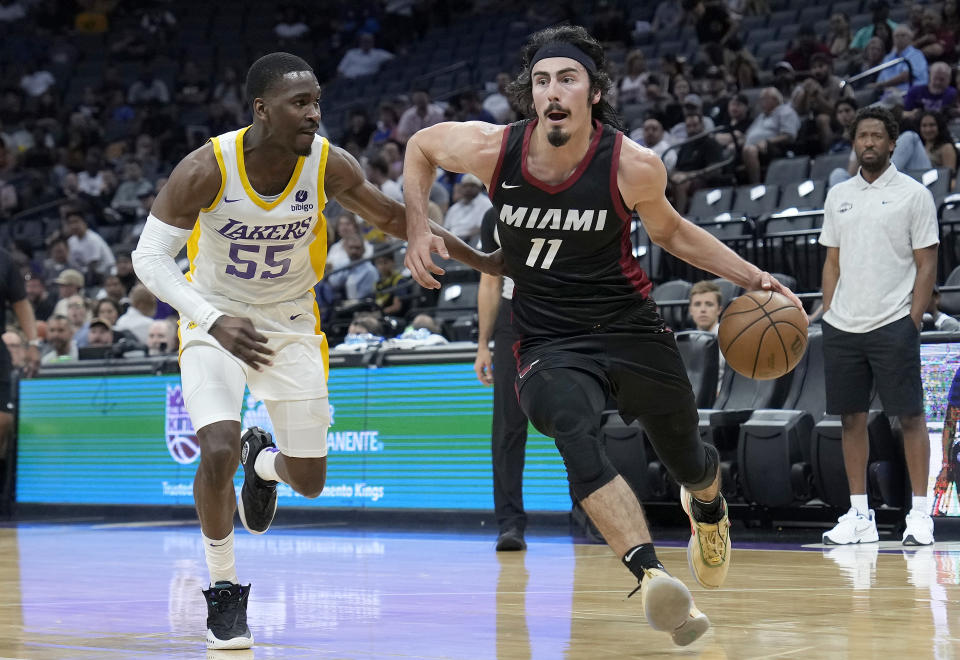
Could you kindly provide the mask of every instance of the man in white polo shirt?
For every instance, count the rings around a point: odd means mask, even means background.
[[[938,241],[936,208],[930,191],[907,175],[899,172],[890,160],[898,135],[898,126],[889,110],[871,106],[860,110],[853,124],[854,148],[860,167],[858,175],[829,189],[820,241],[828,250],[823,270],[823,332],[827,414],[841,414],[843,455],[851,497],[851,508],[823,538],[825,544],[845,544],[878,541],[875,518],[867,503],[866,474],[868,455],[867,416],[872,388],[875,382],[885,412],[900,419],[913,498],[903,537],[903,545],[928,545],[933,543],[933,524],[927,499],[930,444],[925,423],[921,378],[919,328],[935,283]]]

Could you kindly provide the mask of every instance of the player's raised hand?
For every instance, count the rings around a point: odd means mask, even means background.
[[[405,265],[410,271],[415,280],[422,286],[429,289],[438,289],[442,286],[431,274],[441,275],[445,273],[444,269],[434,263],[430,254],[436,253],[445,259],[449,259],[449,254],[441,238],[428,231],[428,232],[408,235],[408,244],[405,259]]]
[[[267,337],[258,332],[248,318],[222,315],[215,322],[208,332],[227,350],[257,371],[262,371],[261,365],[272,366],[269,358],[274,352],[266,347]]]

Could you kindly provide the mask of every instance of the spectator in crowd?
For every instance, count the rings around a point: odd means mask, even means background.
[[[512,111],[509,99],[506,92],[506,87],[509,83],[511,79],[510,74],[503,72],[497,74],[496,79],[496,90],[485,98],[483,102],[483,108],[493,116],[498,124],[505,124],[509,122],[511,118]]]
[[[877,88],[885,90],[892,89],[898,91],[902,100],[902,95],[906,94],[911,85],[926,85],[928,81],[928,68],[927,61],[922,52],[917,49],[912,45],[913,33],[907,25],[899,25],[893,32],[893,48],[884,58],[883,63],[891,62],[902,57],[908,61],[883,69],[878,75],[874,84]]]
[[[748,51],[740,50],[731,61],[729,69],[732,72],[731,77],[737,89],[740,90],[750,89],[758,87],[760,83],[760,74],[758,65],[754,57]]]
[[[90,321],[87,347],[112,347],[114,344],[114,335],[113,330],[108,321],[101,318],[94,318]]]
[[[95,298],[99,300],[106,299],[112,300],[120,306],[120,312],[123,312],[129,302],[128,294],[128,290],[117,275],[110,275],[105,278],[103,286],[97,293]]]
[[[496,118],[490,113],[484,109],[481,103],[480,98],[476,91],[472,90],[468,90],[461,93],[458,98],[458,103],[459,107],[456,117],[456,121],[480,121],[488,123],[497,123]]]
[[[349,111],[348,126],[340,142],[345,145],[352,143],[356,144],[356,149],[358,153],[363,151],[367,146],[376,128],[370,120],[366,110],[363,106],[355,106]]]
[[[100,149],[91,149],[86,153],[84,169],[77,174],[77,186],[78,192],[96,204],[102,206],[115,186],[115,176],[111,169],[104,166]]]
[[[859,67],[858,74],[871,69],[881,64],[888,49],[885,48],[883,40],[879,37],[874,37],[869,40],[862,53],[859,59]]]
[[[935,62],[929,66],[929,82],[922,85],[911,85],[904,99],[904,109],[903,118],[908,119],[915,119],[922,111],[939,112],[948,117],[956,115],[957,89],[950,82],[951,73],[950,66],[944,62]]]
[[[650,31],[656,34],[673,34],[679,31],[686,18],[686,14],[680,0],[660,0],[656,7],[651,24]]]
[[[488,196],[479,194],[483,185],[479,178],[471,174],[464,174],[457,186],[456,202],[449,207],[444,219],[444,227],[470,245],[476,245],[479,238],[483,215],[492,205]]]
[[[170,103],[170,92],[165,82],[155,74],[155,67],[151,64],[140,68],[140,76],[130,86],[127,92],[127,100],[131,105],[138,106],[149,104],[160,104],[165,105]]]
[[[31,72],[23,75],[20,80],[20,87],[26,93],[29,98],[36,98],[41,96],[56,85],[56,80],[52,73],[48,70],[51,63],[48,61],[41,64]]]
[[[934,529],[927,500],[930,439],[924,415],[924,398],[921,377],[919,328],[935,282],[937,268],[938,228],[936,208],[930,190],[889,163],[899,131],[893,114],[881,107],[861,108],[854,123],[854,150],[861,168],[857,177],[830,188],[825,202],[823,226],[819,241],[827,250],[823,271],[823,342],[827,414],[841,415],[844,465],[849,488],[851,508],[823,538],[826,544],[849,544],[879,540],[873,511],[869,507],[866,487],[868,448],[867,415],[875,387],[887,416],[897,416],[903,432],[903,445],[913,496],[902,539],[905,546],[932,545]],[[885,240],[873,238],[881,232]]]
[[[784,98],[789,99],[796,85],[796,73],[792,65],[788,62],[784,61],[780,61],[775,64],[773,68],[774,77],[772,86],[778,90]]]
[[[384,315],[402,316],[406,307],[406,292],[402,290],[401,284],[405,279],[400,271],[396,267],[395,255],[392,251],[375,257],[373,262],[378,272],[379,278],[375,285],[375,300]]]
[[[723,51],[727,46],[727,42],[735,35],[738,25],[730,18],[729,13],[724,3],[719,0],[684,0],[684,7],[688,9],[693,18],[697,36],[701,49],[699,58],[718,66],[724,63]]]
[[[723,306],[723,295],[718,286],[709,280],[701,280],[690,287],[690,303],[687,309],[694,326],[698,330],[715,334],[720,326],[720,311]]]
[[[672,127],[670,131],[670,140],[674,145],[694,136],[688,132],[688,124],[685,119],[692,115],[697,115],[700,119],[699,125],[703,126],[701,132],[708,132],[714,129],[715,125],[712,119],[703,115],[703,102],[699,95],[690,93],[684,96],[682,103],[682,109],[684,120]]]
[[[746,133],[752,123],[749,107],[749,101],[745,94],[739,93],[730,98],[727,105],[728,123],[727,121],[728,131],[714,135],[717,142],[724,146],[731,144],[735,146],[738,155],[744,144]]]
[[[68,319],[61,315],[55,315],[47,321],[47,350],[41,358],[41,365],[47,365],[65,361],[76,360],[78,356],[78,349],[73,339],[74,332]]]
[[[368,160],[365,169],[366,175],[368,180],[379,188],[387,196],[399,202],[403,203],[403,193],[400,185],[389,177],[389,168],[387,162],[381,155],[377,154]]]
[[[960,2],[957,0],[947,0],[943,3],[941,16],[944,28],[951,31],[955,35],[960,34]]]
[[[915,30],[915,37],[913,46],[921,51],[929,62],[941,61],[953,63],[956,59],[956,42],[954,33],[950,30],[943,27],[941,10],[934,7],[925,8],[917,2],[913,7],[919,7],[922,11],[921,24],[919,30]]]
[[[241,117],[246,113],[246,106],[244,101],[245,95],[242,81],[235,67],[226,65],[219,75],[213,93],[213,98],[218,100],[228,111],[235,123],[241,123]],[[139,136],[137,158],[143,162],[143,157],[139,151]]]
[[[364,244],[363,258],[370,258],[373,254],[373,246],[362,239],[359,224],[356,218],[352,213],[344,211],[337,220],[335,225],[337,241],[328,248],[325,271],[329,273],[347,266],[351,260],[345,248],[344,239],[351,236],[360,237]]]
[[[137,284],[130,290],[130,303],[126,312],[118,318],[114,327],[118,330],[129,330],[140,344],[147,344],[150,326],[153,322],[157,307],[157,299],[143,284]]]
[[[830,54],[829,48],[817,39],[813,26],[809,24],[802,24],[785,55],[784,60],[790,63],[795,71],[806,71],[811,69],[811,57],[816,54],[822,54],[829,58]]]
[[[274,34],[283,42],[295,41],[304,39],[310,34],[310,28],[302,18],[302,11],[292,4],[281,9],[278,20],[274,27]]]
[[[397,128],[399,120],[399,116],[395,107],[392,103],[385,102],[380,104],[379,109],[379,118],[375,129],[370,138],[370,144],[375,145],[380,145],[388,140],[397,140]]]
[[[797,114],[790,104],[783,102],[783,97],[776,88],[768,87],[762,90],[759,98],[760,112],[747,130],[742,151],[742,158],[746,171],[747,183],[758,183],[762,180],[761,175],[762,166],[768,164],[770,160],[784,156],[792,145],[798,133],[800,122]]]
[[[853,55],[850,47],[852,40],[849,15],[842,11],[835,11],[830,17],[828,30],[822,39],[835,63],[834,69],[842,75],[847,75]]]
[[[92,318],[99,318],[105,321],[109,324],[110,328],[114,328],[119,317],[120,317],[121,311],[118,303],[112,299],[106,298],[95,302],[92,313]],[[89,345],[89,329],[92,321],[87,321],[74,335],[74,340],[79,348]],[[131,334],[130,338],[136,340]]]
[[[945,117],[937,112],[926,111],[921,114],[919,125],[919,132],[932,167],[949,169],[951,180],[955,176],[957,167],[958,154],[952,137],[948,129]]]
[[[25,287],[27,298],[33,308],[36,319],[45,320],[49,318],[53,313],[56,302],[50,294],[42,278],[34,273],[28,273],[25,277]]]
[[[727,91],[727,86],[723,70],[715,66],[709,66],[704,73],[704,77],[700,82],[701,92],[702,110],[705,119],[710,119],[715,126],[726,125],[728,121],[728,102],[730,97]]]
[[[68,236],[67,242],[70,254],[70,263],[78,270],[87,274],[93,282],[98,282],[114,268],[116,260],[109,246],[101,236],[90,228],[83,213],[77,210],[72,210],[67,213],[65,224],[65,229]]]
[[[855,34],[850,46],[851,50],[858,50],[865,49],[867,44],[875,35],[876,29],[879,24],[884,24],[892,31],[897,27],[897,23],[889,19],[889,5],[887,0],[877,0],[871,4],[871,9],[873,13],[871,23],[859,29]]]
[[[130,251],[126,249],[117,250],[115,257],[115,273],[124,287],[124,293],[121,298],[125,297],[129,292],[139,281],[134,270]]]
[[[376,283],[379,278],[379,273],[369,260],[364,257],[365,244],[361,236],[359,234],[345,236],[342,240],[344,249],[349,259],[349,264],[345,267],[333,272],[325,279],[339,300],[357,301],[373,297]]]
[[[67,317],[68,300],[72,297],[78,295],[82,292],[84,285],[84,277],[80,272],[74,269],[66,269],[52,282],[58,286],[58,299],[54,308],[53,315],[61,315]]]
[[[686,212],[689,195],[701,185],[708,185],[712,179],[704,171],[724,159],[724,148],[709,134],[704,133],[704,124],[702,114],[692,113],[685,118],[687,130],[692,137],[679,146],[675,166],[669,177],[676,208],[682,213]]]
[[[831,128],[833,132],[833,137],[828,152],[833,153],[846,153],[852,149],[852,140],[851,129],[858,107],[855,99],[849,98],[842,98],[834,105],[834,118]]]
[[[176,355],[179,348],[176,328],[173,323],[165,319],[156,320],[150,325],[147,342],[148,356],[172,355]]]
[[[672,142],[667,137],[662,124],[656,117],[651,116],[644,120],[641,128],[634,131],[630,134],[630,138],[653,151],[662,159],[668,172],[673,170],[677,157],[676,150],[670,150]]]
[[[337,69],[339,74],[347,79],[376,74],[385,62],[394,59],[394,55],[386,50],[375,48],[374,35],[367,33],[361,33],[358,38],[358,47],[347,50],[340,62]]]
[[[66,299],[66,316],[74,332],[74,340],[76,340],[78,332],[86,325],[87,325],[91,317],[89,302],[83,295],[77,294]]]
[[[187,59],[184,64],[182,71],[176,82],[176,98],[181,111],[194,109],[205,105],[209,99],[210,92],[208,79],[200,70],[195,61]]]
[[[851,87],[841,88],[841,81],[832,72],[832,64],[828,55],[816,52],[811,58],[811,75],[794,89],[791,98],[791,104],[802,120],[797,142],[798,152],[814,156],[827,150],[833,138],[832,124],[834,107],[841,95],[852,95]]]
[[[629,105],[642,104],[646,102],[646,82],[648,75],[645,56],[642,50],[634,50],[627,54],[625,65],[625,72],[616,83],[619,107]]]
[[[960,321],[953,317],[943,312],[939,309],[939,305],[941,294],[938,286],[934,285],[929,304],[925,310],[922,319],[922,331],[929,331],[951,332],[955,333],[960,332]]]
[[[412,106],[402,114],[398,125],[397,133],[399,140],[405,144],[413,134],[422,129],[444,121],[444,111],[440,106],[432,103],[428,91],[423,87],[412,92]]]
[[[144,176],[140,163],[133,159],[128,159],[124,166],[122,181],[117,187],[110,205],[113,210],[117,212],[126,219],[133,219],[140,206],[140,196],[144,194],[152,194],[153,184]]]

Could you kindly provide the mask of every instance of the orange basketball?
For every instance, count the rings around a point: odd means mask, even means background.
[[[807,319],[805,313],[794,305],[785,295],[771,291],[750,291],[733,300],[723,312],[718,329],[718,344],[727,364],[740,374],[758,380],[775,379],[791,371],[799,362],[807,346]]]

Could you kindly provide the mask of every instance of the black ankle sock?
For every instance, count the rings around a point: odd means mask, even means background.
[[[695,497],[692,498],[692,512],[695,520],[702,523],[716,524],[723,518],[724,512],[723,498],[719,494],[710,502],[702,502]]]
[[[657,558],[655,549],[653,543],[645,543],[631,548],[624,556],[622,561],[635,576],[640,580],[643,578],[645,569],[654,568],[665,570],[663,566]]]

